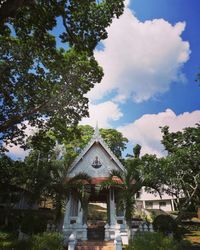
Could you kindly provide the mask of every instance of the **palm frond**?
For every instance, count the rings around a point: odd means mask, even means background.
[[[120,171],[116,170],[112,170],[110,173],[110,177],[112,180],[112,177],[116,176],[118,178],[123,182],[124,182],[124,173]]]
[[[88,183],[90,183],[91,179],[91,177],[87,174],[83,172],[78,173],[76,176],[73,177],[68,180],[68,183],[75,183],[78,182],[76,183],[84,181]]]
[[[103,189],[110,189],[111,187],[122,188],[122,184],[118,183],[115,181],[111,179],[107,179],[109,180],[106,180],[102,182],[101,182],[100,186],[101,185],[100,187],[101,191]]]

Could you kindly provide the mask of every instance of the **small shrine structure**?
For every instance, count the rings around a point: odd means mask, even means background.
[[[113,154],[104,141],[101,136],[98,127],[96,127],[94,135],[88,144],[72,164],[66,177],[71,178],[80,173],[87,173],[91,178],[90,187],[91,189],[90,202],[107,203],[107,221],[99,227],[99,233],[97,226],[96,230],[98,235],[102,234],[102,240],[106,241],[113,240],[118,235],[120,235],[124,244],[128,244],[128,229],[124,215],[124,211],[119,211],[116,206],[117,202],[117,190],[113,186],[109,189],[99,189],[99,192],[94,192],[100,187],[100,183],[108,179],[112,170],[125,171],[124,167],[117,157]],[[91,231],[95,232],[95,228],[91,229],[87,219],[87,212],[83,211],[80,200],[71,193],[69,198],[67,199],[63,226],[63,231],[66,241],[73,232],[77,240],[88,240],[92,236]]]

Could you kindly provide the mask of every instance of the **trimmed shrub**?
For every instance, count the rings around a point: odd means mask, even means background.
[[[156,217],[153,223],[153,227],[155,231],[161,232],[166,235],[170,234],[171,233],[175,234],[175,233],[177,230],[178,226],[175,220],[169,215],[160,215]]]
[[[32,246],[31,250],[63,250],[63,244],[64,240],[63,239],[63,235],[59,233],[46,233],[46,232],[40,235],[34,235],[32,238]]]
[[[174,240],[172,239],[174,238],[164,236],[162,235],[164,234],[160,233],[144,232],[146,233],[142,233],[136,234],[135,238],[133,240],[126,249],[129,250],[180,250],[179,244]]]

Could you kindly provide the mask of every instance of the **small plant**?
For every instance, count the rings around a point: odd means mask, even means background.
[[[132,242],[130,242],[129,246],[125,249],[130,250],[180,250],[179,244],[174,240],[170,237],[164,237],[162,233],[158,233],[146,232],[145,233],[141,233],[137,234]]]
[[[10,249],[12,248],[14,244],[15,236],[13,233],[4,232],[0,232],[0,249]]]
[[[40,235],[34,235],[32,238],[32,246],[31,250],[63,250],[63,244],[64,240],[63,239],[63,235],[59,233],[46,233],[46,232]]]

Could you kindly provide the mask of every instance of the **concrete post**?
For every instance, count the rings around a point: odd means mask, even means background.
[[[153,225],[151,223],[149,226],[149,231],[151,232],[155,231],[153,229]]]
[[[109,209],[110,213],[110,225],[115,225],[116,223],[116,215],[115,200],[114,193],[114,189],[111,188],[109,192],[109,199],[110,211]]]
[[[66,203],[65,210],[64,222],[63,225],[63,229],[68,228],[70,223],[70,215],[71,201],[71,195]]]
[[[122,250],[122,240],[120,234],[116,235],[114,242],[115,246],[115,250]]]
[[[74,234],[72,233],[69,238],[68,249],[69,250],[75,250],[76,243],[76,239]]]
[[[82,239],[83,240],[87,240],[87,226],[85,223],[83,226],[82,236],[83,234]]]
[[[81,206],[81,202],[79,200],[78,205],[78,214],[77,223],[82,225],[83,223],[83,210]]]
[[[106,241],[110,240],[109,227],[109,225],[107,224],[104,226],[105,230],[105,241]]]
[[[144,224],[143,227],[144,232],[147,232],[148,231],[148,227],[147,224]]]

